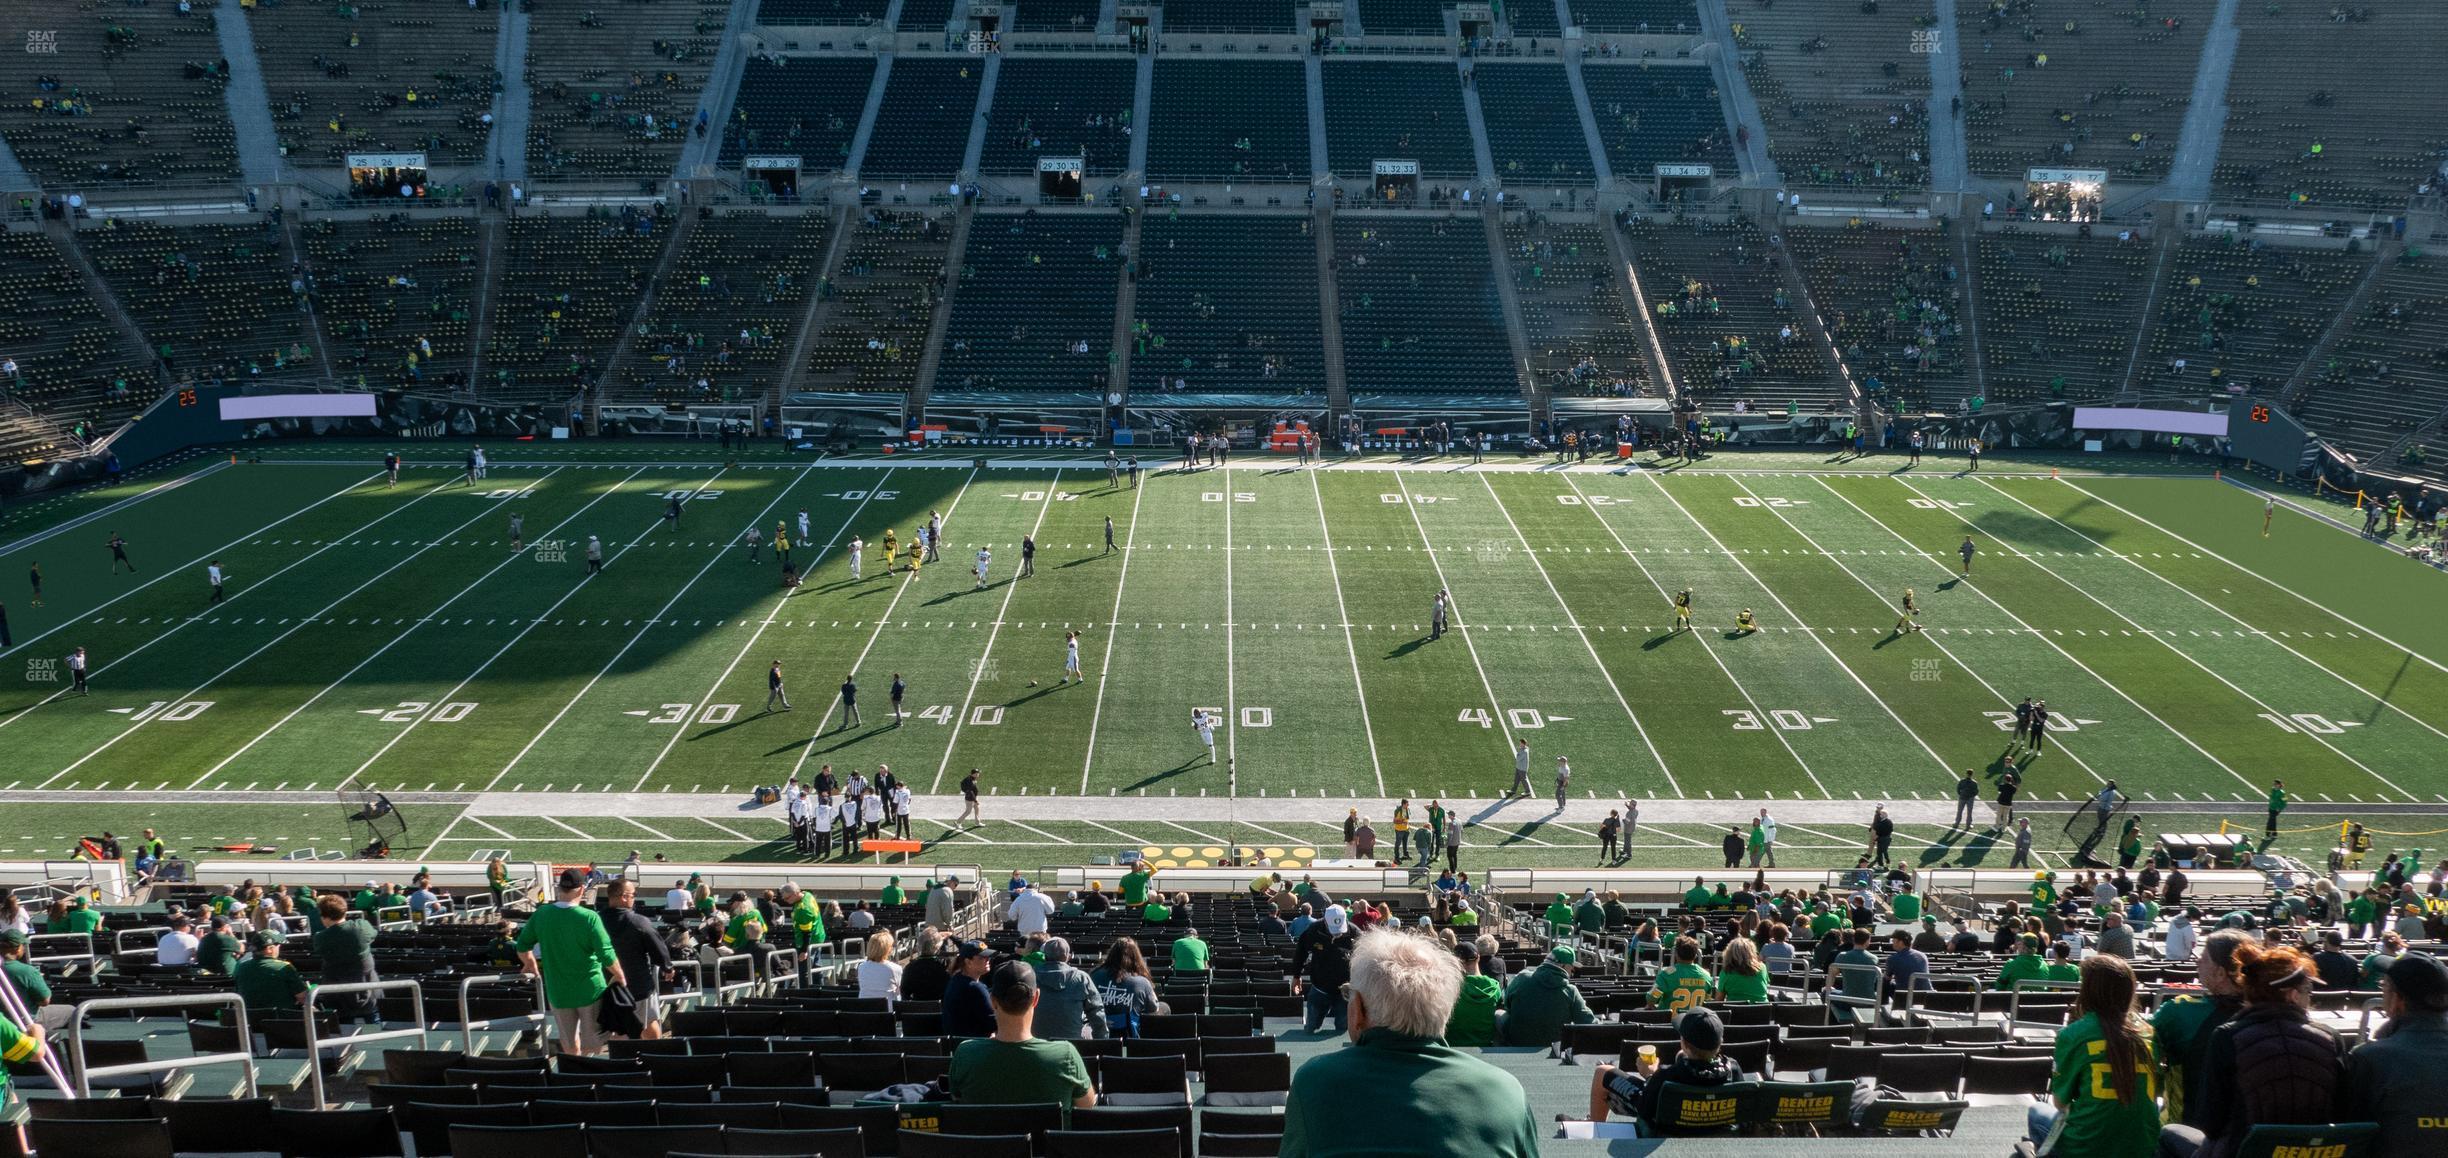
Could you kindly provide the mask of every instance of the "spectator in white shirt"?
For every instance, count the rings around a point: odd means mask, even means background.
[[[1043,934],[1047,931],[1049,919],[1057,908],[1052,901],[1030,884],[1024,888],[1010,901],[1009,912],[1017,931],[1024,937],[1033,934]]]
[[[162,966],[193,967],[200,940],[192,933],[190,921],[184,917],[172,919],[171,930],[157,940],[156,962]]]
[[[2194,959],[2198,946],[2198,933],[2189,909],[2176,912],[2171,919],[2164,937],[2164,959],[2171,962],[2188,961]]]
[[[867,901],[861,899],[847,917],[846,922],[849,928],[863,930],[873,928],[875,923],[874,915]]]
[[[900,993],[903,966],[891,961],[895,941],[889,931],[878,930],[866,938],[864,949],[864,959],[855,969],[858,986],[858,995],[862,998],[883,997],[889,1005],[896,1004]]]
[[[438,898],[430,888],[420,886],[408,896],[408,906],[417,918],[422,919],[436,912],[439,906]]]
[[[674,887],[667,892],[664,902],[666,913],[677,915],[689,913],[693,908],[693,898],[688,889],[685,881],[676,881]]]

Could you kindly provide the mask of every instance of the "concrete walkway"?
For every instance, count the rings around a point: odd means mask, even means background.
[[[0,189],[14,189],[34,190],[38,184],[28,171],[24,169],[4,139],[0,139]]]
[[[214,20],[220,51],[230,67],[224,95],[232,126],[242,179],[246,184],[259,186],[279,183],[283,169],[277,136],[272,123],[268,94],[245,9],[232,3],[215,9]]]
[[[734,0],[704,90],[699,96],[697,112],[704,114],[709,122],[708,132],[701,136],[691,133],[683,147],[675,167],[674,179],[688,179],[713,170],[719,156],[722,126],[727,122],[749,54],[745,44],[753,22],[758,0]]]
[[[1768,152],[1765,123],[1741,65],[1740,51],[1735,42],[1725,0],[1700,0],[1697,6],[1701,25],[1713,50],[1709,57],[1728,113],[1736,125],[1750,128],[1748,144],[1736,152],[1744,183],[1771,188],[1782,183],[1781,173]],[[1586,93],[1579,93],[1586,105]]]
[[[524,63],[528,49],[530,17],[520,5],[503,5],[500,10],[500,30],[494,63],[503,85],[492,106],[494,121],[488,147],[493,177],[504,182],[525,182],[527,167],[526,145],[531,121],[532,91],[526,79]]]
[[[1931,85],[1927,111],[1929,126],[1929,150],[1932,192],[1941,194],[1961,192],[1969,188],[1968,154],[1963,117],[1956,112],[1962,93],[1960,48],[1954,3],[1942,0],[1935,7],[1935,50],[1926,54]]]

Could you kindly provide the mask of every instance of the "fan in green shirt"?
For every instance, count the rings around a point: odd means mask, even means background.
[[[28,934],[14,929],[0,930],[0,971],[4,971],[7,981],[14,986],[30,1010],[38,1010],[50,1003],[52,995],[45,976],[39,968],[22,959],[28,940]]]
[[[92,934],[97,932],[102,924],[101,915],[87,906],[83,896],[71,899],[70,907],[64,915],[47,923],[45,931],[50,934]]]
[[[228,975],[243,951],[238,938],[229,933],[226,921],[217,920],[212,931],[200,940],[196,955],[197,964],[208,974]]]
[[[1844,917],[1830,910],[1823,904],[1814,905],[1814,913],[1808,925],[1814,938],[1824,937],[1829,931],[1840,928],[1844,922]]]
[[[823,943],[828,937],[819,906],[813,895],[802,891],[795,882],[785,885],[782,899],[790,908],[790,917],[793,927],[796,947],[803,952],[814,945]]]
[[[2379,909],[2369,893],[2358,893],[2344,905],[2345,918],[2350,930],[2358,930],[2372,923],[2376,919]]]
[[[907,895],[900,883],[901,877],[893,876],[882,890],[879,899],[881,905],[894,906],[906,903]]]
[[[1713,895],[1705,886],[1699,878],[1695,878],[1694,886],[1683,894],[1683,902],[1687,909],[1698,910],[1708,907],[1712,902]]]
[[[2045,967],[2041,979],[2051,982],[2072,984],[2080,982],[2080,969],[2071,959],[2072,947],[2062,941],[2051,946],[2049,963]]]
[[[1606,926],[1606,914],[1603,906],[1593,898],[1586,898],[1574,907],[1573,916],[1574,927],[1582,932],[1594,934],[1602,933]]]
[[[1119,885],[1124,906],[1139,906],[1146,903],[1148,886],[1153,874],[1147,870],[1145,861],[1132,864],[1132,871],[1120,878]]]
[[[1678,1012],[1705,1002],[1715,983],[1707,971],[1698,964],[1699,943],[1691,938],[1677,938],[1672,951],[1674,964],[1658,973],[1649,997],[1650,1007]]]
[[[762,918],[754,906],[748,902],[744,894],[734,894],[733,911],[723,936],[724,945],[732,952],[754,952],[763,941],[767,930]]]
[[[1173,969],[1177,972],[1204,972],[1210,968],[1211,951],[1209,944],[1199,937],[1195,929],[1190,929],[1181,937],[1175,939],[1171,946]]]
[[[248,934],[247,943],[256,952],[237,963],[231,972],[233,989],[245,1004],[251,1016],[281,1015],[301,1006],[300,995],[308,993],[312,987],[293,965],[281,959],[282,943],[270,940],[261,931]]]
[[[2045,872],[2037,875],[2030,889],[2031,900],[2035,907],[2046,907],[2054,905],[2058,896],[2053,872]]]
[[[955,1102],[994,1105],[1053,1105],[1086,1108],[1097,1104],[1093,1086],[1078,1050],[1068,1042],[1036,1038],[1032,1033],[1038,990],[1036,969],[1017,961],[998,966],[984,979],[995,1014],[994,1036],[964,1041],[954,1051],[947,1065],[945,1083]]]
[[[2025,980],[2047,980],[2047,963],[2040,954],[2037,939],[2026,934],[2021,940],[2021,952],[2011,958],[2002,966],[1994,987],[2003,990],[2014,990]]]
[[[370,919],[374,917],[382,898],[374,883],[370,881],[351,899],[350,908],[365,914]]]
[[[1909,923],[1918,921],[1922,914],[1922,899],[1908,888],[1894,895],[1891,901],[1891,909],[1894,919],[1899,922]]]
[[[2088,1012],[2057,1034],[2051,1092],[2064,1117],[2052,1153],[2097,1158],[2150,1158],[2156,1154],[2161,1125],[2156,1099],[2151,1037],[2136,1025],[2132,1069],[2123,1082],[2118,1082],[2098,1014]]]
[[[1140,911],[1143,923],[1154,924],[1163,924],[1171,919],[1172,911],[1160,898],[1150,897]]]
[[[580,888],[563,888],[562,899],[542,907],[524,924],[515,940],[516,947],[531,960],[543,981],[548,1006],[555,1009],[581,1009],[593,1006],[608,988],[607,975],[618,978],[620,968],[606,929],[596,911],[579,906],[574,898],[584,891]]]
[[[1568,901],[1567,894],[1560,892],[1554,894],[1553,899],[1543,915],[1551,936],[1559,938],[1569,937],[1573,930],[1573,911]]]

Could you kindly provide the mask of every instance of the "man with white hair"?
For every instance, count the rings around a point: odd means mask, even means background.
[[[1528,1158],[1539,1153],[1539,1133],[1520,1083],[1505,1072],[1444,1042],[1444,1033],[1464,980],[1457,957],[1433,940],[1380,929],[1360,936],[1350,962],[1348,1030],[1353,1046],[1313,1058],[1295,1073],[1286,1106],[1280,1156],[1292,1158],[1383,1150],[1385,1122],[1402,1122],[1404,1152],[1431,1158]]]

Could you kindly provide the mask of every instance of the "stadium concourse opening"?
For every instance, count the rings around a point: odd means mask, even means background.
[[[2033,220],[2081,223],[2098,221],[2106,195],[2108,175],[2105,170],[2035,168],[2026,172],[2025,197],[2029,215]]]

